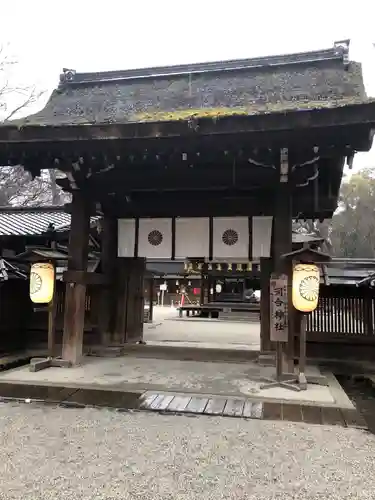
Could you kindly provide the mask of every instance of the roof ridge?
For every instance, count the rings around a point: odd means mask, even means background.
[[[64,205],[56,205],[36,206],[8,206],[0,206],[0,213],[28,213],[35,212],[39,213],[58,212],[64,213],[65,209]]]
[[[149,78],[196,73],[207,73],[251,69],[297,64],[304,64],[328,60],[341,60],[345,66],[350,62],[348,57],[350,40],[342,40],[334,43],[333,47],[314,51],[300,52],[288,54],[242,59],[234,59],[223,61],[216,61],[201,63],[186,64],[167,66],[160,66],[123,70],[96,72],[87,72],[79,73],[72,69],[64,68],[63,72],[60,76],[60,85],[69,85],[110,82],[120,80],[144,78]]]

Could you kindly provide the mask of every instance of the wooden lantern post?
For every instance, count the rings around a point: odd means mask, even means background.
[[[293,348],[293,337],[291,333],[293,321],[291,317],[290,298],[290,289],[291,273],[290,264],[282,257],[292,250],[292,192],[289,171],[289,152],[287,147],[279,150],[279,184],[276,194],[273,224],[273,271],[269,276],[269,326],[268,331],[263,330],[264,324],[267,319],[264,313],[261,333],[262,337],[269,334],[269,338],[261,340],[262,345],[274,343],[276,347],[276,378],[261,378],[265,382],[260,389],[267,389],[273,387],[282,387],[297,391],[301,390],[296,384],[297,380],[293,373],[285,373],[284,367],[289,368],[293,361],[289,351]],[[268,305],[263,298],[262,310],[267,313]],[[263,285],[268,275],[262,278]]]
[[[272,273],[270,281],[270,309],[271,329],[276,332],[277,337],[274,341],[276,345],[276,374],[274,378],[268,377],[261,377],[260,381],[265,382],[259,389],[268,389],[274,387],[281,387],[300,392],[300,388],[297,384],[298,381],[294,374],[285,374],[283,371],[283,343],[285,343],[288,337],[287,323],[288,321],[288,274]]]
[[[57,304],[56,295],[56,265],[54,261],[34,263],[31,267],[30,278],[30,298],[34,304],[47,306],[48,318],[48,357],[45,359],[38,360],[30,364],[30,371],[36,371],[53,366],[61,366],[59,360],[54,359],[55,353],[56,308]],[[33,310],[40,310],[36,308]],[[41,310],[46,310],[42,308]]]
[[[307,315],[311,313],[316,307],[318,302],[320,273],[319,272],[319,265],[329,262],[331,258],[328,254],[315,250],[309,247],[305,247],[290,253],[283,255],[284,259],[293,263],[294,267],[293,280],[293,305],[298,314],[299,320],[299,351],[298,374],[298,383],[301,390],[306,390],[308,382],[306,375],[306,343]]]
[[[48,305],[48,353],[49,357],[55,356],[56,342],[56,311],[57,307],[56,292],[56,267],[55,263],[52,263],[54,270],[53,295],[51,300]]]

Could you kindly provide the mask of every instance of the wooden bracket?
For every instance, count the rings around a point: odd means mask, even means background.
[[[282,148],[280,151],[280,183],[287,183],[289,178],[289,161],[288,148]]]

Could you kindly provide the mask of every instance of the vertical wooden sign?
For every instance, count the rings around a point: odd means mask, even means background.
[[[288,342],[288,275],[272,273],[270,283],[270,340],[276,342]]]

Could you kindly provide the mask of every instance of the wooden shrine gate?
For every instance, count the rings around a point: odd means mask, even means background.
[[[58,90],[54,91],[45,108],[38,113],[0,126],[0,164],[25,167],[34,177],[40,175],[42,169],[58,169],[66,175],[57,181],[65,191],[72,194],[69,251],[68,270],[64,273],[65,289],[64,325],[62,358],[69,363],[78,364],[82,357],[87,299],[92,284],[100,290],[100,329],[103,345],[137,339],[140,334],[143,313],[139,291],[146,258],[206,257],[210,260],[270,258],[273,268],[261,278],[262,297],[266,296],[271,272],[287,274],[290,288],[292,267],[282,257],[292,251],[292,218],[325,220],[336,210],[344,163],[351,164],[356,151],[367,151],[371,148],[375,123],[375,103],[367,99],[359,63],[349,60],[349,40],[343,40],[326,49],[312,52],[243,60],[110,72],[81,73],[64,69]],[[87,268],[90,217],[99,214],[104,218],[100,272],[90,273]],[[295,352],[293,330],[290,326],[286,356],[291,363]],[[124,272],[138,274],[126,280],[129,286],[119,286],[118,277]],[[294,322],[291,302],[288,306],[288,322]],[[262,318],[262,340],[267,337]]]

